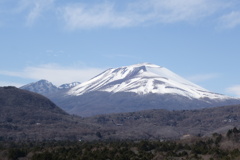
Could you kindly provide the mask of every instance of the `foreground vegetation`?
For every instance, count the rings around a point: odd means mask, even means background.
[[[160,159],[171,160],[189,160],[187,159],[196,160],[204,159],[217,160],[229,160],[240,159],[240,130],[235,128],[228,131],[226,135],[223,135],[215,133],[210,137],[189,137],[185,139],[174,141],[151,141],[147,140],[139,141],[97,141],[93,142],[69,141],[35,142],[0,142],[0,159],[7,160],[61,160],[110,160],[149,160],[151,159],[156,160]]]

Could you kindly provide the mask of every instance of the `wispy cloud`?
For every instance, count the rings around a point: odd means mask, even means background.
[[[150,0],[122,1],[118,2],[108,0],[104,1],[84,1],[80,2],[72,1],[65,1],[67,2],[52,0],[19,0],[17,4],[14,0],[3,0],[3,3],[10,3],[14,5],[18,4],[17,10],[25,15],[27,24],[30,25],[34,24],[40,17],[48,18],[49,14],[58,20],[62,21],[66,28],[72,30],[104,27],[111,28],[120,28],[137,26],[141,25],[162,24],[169,24],[181,22],[190,23],[195,23],[210,17],[214,22],[218,22],[226,28],[233,28],[239,25],[239,18],[240,10],[238,9],[239,2],[232,0],[227,1],[223,0]],[[122,7],[118,7],[120,3]]]
[[[74,81],[78,81],[83,82],[87,80],[104,71],[104,69],[98,68],[89,68],[84,67],[84,68],[66,67],[61,66],[54,64],[46,64],[46,65],[27,67],[20,71],[0,71],[0,75],[10,76],[28,79],[36,80],[45,79],[50,81],[57,85],[60,85],[64,83],[69,83]]]
[[[129,17],[125,15],[117,12],[114,8],[114,4],[106,3],[102,4],[95,4],[91,5],[81,4],[67,5],[69,6],[64,7],[60,10],[66,23],[68,28],[73,29],[92,28],[105,26],[114,27],[125,27],[131,25],[132,21],[131,17]]]
[[[222,9],[230,5],[226,2],[214,0],[184,0],[180,1],[176,0],[142,0],[132,3],[127,3],[124,9],[120,11],[118,10],[114,3],[94,4],[78,4],[70,5],[62,7],[60,11],[69,29],[75,29],[89,28],[102,27],[125,27],[134,26],[142,24],[157,23],[172,23],[184,21],[189,22],[196,21],[200,19],[211,15]]]
[[[226,89],[226,92],[230,94],[234,95],[238,97],[240,97],[240,85],[236,85],[231,87],[230,87]]]
[[[194,82],[202,82],[214,79],[219,77],[220,75],[216,73],[212,73],[208,74],[199,74],[188,77],[187,79]]]
[[[199,19],[200,18],[208,16],[214,13],[220,9],[225,5],[227,5],[219,1],[213,0],[180,0],[182,1],[174,0],[150,0],[148,1],[140,1],[141,3],[138,2],[134,5],[132,5],[136,7],[129,8],[135,10],[134,12],[135,12],[140,15],[141,15],[142,12],[143,14],[147,13],[147,19],[164,23],[172,23],[180,21],[194,21]]]
[[[232,11],[232,12],[222,16],[219,20],[221,28],[226,29],[231,29],[236,27],[240,25],[240,11]]]
[[[27,25],[33,25],[36,20],[47,10],[50,9],[50,6],[53,5],[55,0],[20,0],[19,3],[17,10],[18,12],[22,12],[27,10],[28,14],[27,12],[26,21]]]

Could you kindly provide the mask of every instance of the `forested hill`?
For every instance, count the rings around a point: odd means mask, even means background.
[[[73,116],[68,114],[53,103],[48,99],[41,95],[28,91],[23,90],[13,87],[0,87],[0,140],[22,140],[20,141],[29,140],[47,140],[54,139],[59,140],[66,139],[71,140],[71,139],[75,140],[81,138],[82,133],[83,134],[92,133],[95,128],[86,124],[82,122],[80,117]]]

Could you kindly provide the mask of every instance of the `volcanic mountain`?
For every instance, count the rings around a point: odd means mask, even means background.
[[[110,69],[97,76],[90,80],[77,86],[69,91],[69,95],[79,96],[80,95],[91,92],[96,91],[108,92],[112,93],[123,92],[131,92],[135,93],[139,95],[152,94],[171,94],[184,96],[190,98],[199,98],[222,99],[228,99],[229,97],[223,95],[210,92],[203,88],[184,79],[176,74],[165,68],[152,64],[145,63],[114,69]]]
[[[232,104],[240,104],[240,100],[229,97],[221,94],[213,93],[179,76],[166,68],[157,65],[146,63],[133,65],[113,69],[109,69],[86,82],[80,84],[70,90],[68,94],[71,98],[67,101],[70,113],[80,113],[84,116],[116,112],[130,112],[149,109],[166,109],[171,110],[194,109]]]
[[[224,95],[211,92],[179,76],[166,68],[157,65],[146,63],[109,69],[89,80],[73,87],[63,94],[47,95],[50,99],[63,109],[69,113],[84,116],[90,116],[100,114],[112,113],[131,112],[152,109],[183,110],[198,109],[208,107],[221,106],[225,105],[240,104],[240,99],[232,98]]]

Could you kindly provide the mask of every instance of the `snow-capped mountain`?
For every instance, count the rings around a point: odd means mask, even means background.
[[[93,78],[74,87],[67,93],[69,95],[66,101],[61,103],[60,105],[65,106],[68,112],[81,115],[82,116],[89,116],[99,114],[127,112],[132,112],[150,109],[166,109],[171,110],[196,109],[235,104],[240,104],[240,99],[232,98],[221,94],[213,93],[179,76],[166,68],[157,65],[146,63],[133,65],[113,69],[109,69]]]
[[[230,97],[219,94],[213,93],[179,76],[166,68],[152,64],[144,63],[113,69],[109,69],[97,76],[86,82],[76,86],[69,91],[68,94],[77,96],[94,91],[102,91],[115,93],[118,92],[133,92],[142,95],[151,93],[156,94],[172,94],[184,96],[190,98],[204,98],[206,97],[212,99],[226,99]]]
[[[49,82],[43,81],[46,86],[44,87],[43,83],[38,82],[27,85],[21,88],[43,94],[64,110],[71,114],[76,114],[82,116],[89,116],[101,114],[111,113],[132,112],[151,109],[183,110],[196,109],[236,104],[240,104],[240,99],[229,97],[221,94],[213,93],[179,76],[166,68],[157,65],[146,63],[144,63],[112,69],[109,69],[89,80],[80,84],[76,83],[61,85],[59,88],[53,85]],[[43,91],[48,91],[52,90],[55,92],[47,92],[43,93]]]
[[[75,82],[63,84],[58,87],[54,85],[50,82],[46,80],[39,80],[39,81],[25,85],[19,88],[22,89],[34,92],[47,96],[53,94],[58,94],[58,92],[62,92],[67,90],[67,91],[72,88],[80,84],[80,82]]]
[[[61,89],[69,89],[74,87],[82,83],[78,82],[71,82],[73,83],[68,83],[60,85],[58,88]]]
[[[55,92],[59,89],[58,88],[50,82],[46,80],[39,80],[39,81],[25,85],[19,88],[22,89],[34,92],[41,94],[47,94]]]

